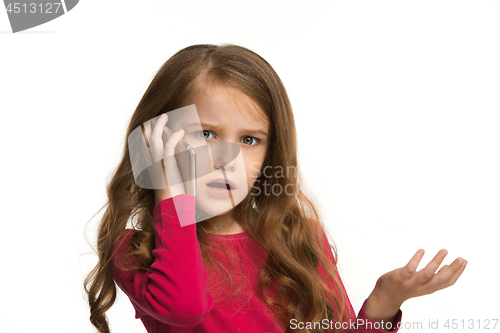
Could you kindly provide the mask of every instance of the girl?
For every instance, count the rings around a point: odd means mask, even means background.
[[[436,272],[446,254],[442,249],[424,269],[415,272],[424,250],[418,251],[406,265],[381,276],[356,316],[337,270],[337,251],[329,242],[315,205],[301,186],[302,180],[298,171],[296,134],[291,105],[281,80],[271,66],[262,58],[248,49],[234,45],[194,45],[177,52],[160,69],[145,93],[132,117],[127,134],[150,119],[161,115],[153,128],[149,128],[155,159],[170,156],[181,137],[188,141],[188,131],[177,130],[166,142],[161,141],[161,131],[168,120],[168,111],[195,104],[203,129],[201,136],[208,142],[230,142],[239,145],[247,177],[248,194],[235,207],[204,221],[195,224],[195,198],[178,185],[159,190],[140,188],[134,180],[127,141],[122,159],[107,187],[108,205],[98,231],[98,264],[87,277],[84,284],[90,307],[90,320],[100,333],[110,332],[105,312],[113,305],[116,297],[115,282],[130,299],[136,313],[150,333],[163,332],[395,332],[402,316],[400,306],[406,299],[432,293],[452,285],[464,270],[466,261],[460,258]],[[218,165],[214,162],[213,169],[224,172],[229,180],[237,165]],[[197,193],[209,197],[216,206],[216,196],[211,197],[207,185],[197,183]],[[170,176],[179,176],[176,165],[166,163],[166,169]],[[132,229],[125,228],[131,218],[135,222]],[[179,220],[192,221],[189,225],[181,226]]]

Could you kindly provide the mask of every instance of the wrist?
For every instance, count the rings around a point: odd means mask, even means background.
[[[369,297],[370,297],[376,301],[376,303],[380,305],[381,307],[393,310],[394,309],[399,310],[404,301],[404,300],[401,299],[393,295],[388,296],[388,294],[381,291],[377,288],[375,288],[372,292]]]
[[[381,322],[382,320],[385,322],[392,321],[398,312],[403,302],[393,299],[387,297],[382,293],[376,290],[374,290],[369,296],[365,304],[365,313],[367,318],[374,322]]]

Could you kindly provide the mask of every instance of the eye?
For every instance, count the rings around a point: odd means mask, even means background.
[[[202,133],[202,136],[200,136],[201,138],[206,139],[210,139],[210,137],[206,137],[205,132],[207,132],[211,133],[211,131],[209,130],[204,130],[200,131],[197,131],[197,133]]]
[[[260,142],[260,139],[252,136],[245,136],[242,140],[246,145],[253,146]],[[198,131],[194,132],[201,138],[206,139],[211,139],[214,137],[207,137],[207,133],[214,135],[213,134],[211,130],[201,130],[203,131]],[[250,144],[254,141],[255,142],[254,144]],[[200,134],[201,132],[201,136]]]
[[[260,139],[257,138],[252,136],[245,136],[243,139],[245,144],[253,142],[251,140],[253,139],[255,142],[255,144],[250,144],[250,146],[252,146],[258,143],[259,141],[260,143]],[[249,140],[244,140],[247,139],[250,138],[250,142]]]

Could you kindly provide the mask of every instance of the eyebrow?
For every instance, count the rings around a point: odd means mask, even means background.
[[[259,129],[242,129],[242,132],[251,133],[259,133],[265,136],[267,136],[268,133],[266,131]],[[207,127],[219,129],[219,127],[213,124],[204,123],[200,123],[202,127]],[[195,122],[193,123],[187,124],[186,127],[187,127],[199,124]]]

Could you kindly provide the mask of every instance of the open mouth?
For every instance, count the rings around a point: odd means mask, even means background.
[[[231,184],[215,182],[211,183],[208,183],[207,186],[214,188],[225,189],[229,189],[233,190],[234,188]]]

